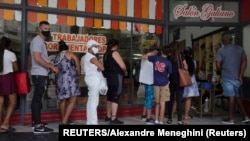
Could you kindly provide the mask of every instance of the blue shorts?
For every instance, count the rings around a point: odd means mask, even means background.
[[[223,78],[221,79],[222,81],[222,85],[225,97],[226,96],[234,96],[238,97],[239,95],[239,88],[241,84],[241,82],[239,80],[235,79],[227,79]]]

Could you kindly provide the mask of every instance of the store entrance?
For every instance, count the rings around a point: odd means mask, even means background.
[[[221,37],[224,32],[228,32],[232,34],[233,36],[233,43],[238,44],[240,44],[240,37],[238,32],[240,31],[235,28],[231,27],[205,27],[191,26],[188,26],[184,27],[173,27],[169,28],[171,29],[169,36],[169,40],[170,42],[174,40],[178,41],[179,43],[180,48],[179,49],[181,53],[183,51],[185,47],[191,47],[193,50],[193,56],[196,61],[197,66],[196,73],[196,78],[199,80],[204,80],[211,81],[212,76],[218,77],[216,71],[215,58],[217,50],[221,47],[222,47]]]

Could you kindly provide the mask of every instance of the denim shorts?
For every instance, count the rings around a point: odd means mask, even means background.
[[[241,82],[237,79],[227,79],[223,78],[221,79],[222,81],[222,85],[225,97],[226,96],[234,96],[238,97],[239,95],[239,88],[241,84]]]

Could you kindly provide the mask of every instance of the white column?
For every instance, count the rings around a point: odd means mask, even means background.
[[[103,14],[111,14],[111,0],[103,0]],[[103,20],[103,27],[107,29],[110,29],[111,27],[111,20]]]
[[[48,22],[51,24],[57,24],[57,15],[55,14],[48,14]],[[48,0],[48,7],[57,8],[57,0]]]
[[[134,17],[134,0],[127,0],[127,17]],[[130,31],[131,31],[131,22],[128,22],[127,25],[127,30]]]
[[[77,11],[85,11],[85,0],[77,0]],[[82,17],[76,17],[76,25],[80,27],[83,27],[84,25],[84,18]]]

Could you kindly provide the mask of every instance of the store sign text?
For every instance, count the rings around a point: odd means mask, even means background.
[[[99,48],[99,53],[104,53],[106,50],[106,45],[107,40],[105,36],[94,35],[82,34],[77,34],[63,33],[53,32],[51,33],[52,37],[52,41],[46,43],[48,51],[58,51],[58,43],[60,40],[64,40],[68,46],[70,51],[75,52],[83,53],[87,51],[86,44],[89,40],[94,40],[101,44],[101,45]]]
[[[233,11],[222,10],[222,6],[220,6],[215,9],[214,10],[214,5],[209,3],[207,3],[202,6],[202,10],[200,11],[198,10],[196,6],[193,5],[188,7],[188,4],[181,5],[177,5],[174,9],[173,11],[175,19],[178,19],[180,17],[200,17],[201,20],[209,20],[211,18],[231,18],[235,16],[235,12]]]

